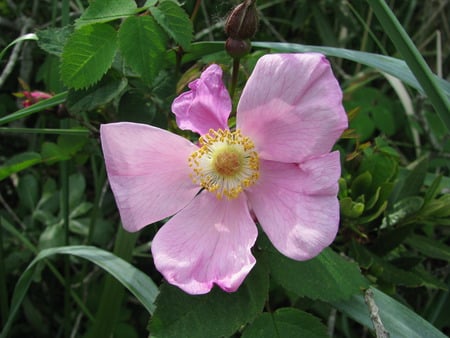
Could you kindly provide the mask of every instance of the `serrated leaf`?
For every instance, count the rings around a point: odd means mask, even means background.
[[[70,112],[74,113],[90,111],[99,107],[100,106],[108,103],[119,96],[126,87],[128,83],[127,78],[117,79],[109,79],[106,76],[103,80],[94,86],[84,90],[71,90],[68,95],[67,102],[67,107]]]
[[[263,308],[268,292],[269,284],[267,272],[263,265],[257,264],[244,282],[235,293],[227,293],[215,287],[209,294],[197,296],[189,295],[177,288],[166,284],[161,287],[160,294],[157,299],[157,308],[151,320],[150,327],[151,336],[155,338],[162,337],[166,338],[191,337],[201,338],[224,337],[229,337],[243,325],[252,321]]]
[[[78,28],[88,24],[101,23],[110,21],[135,14],[138,10],[135,1],[127,0],[95,0],[90,3],[90,5],[79,19],[77,19],[75,23]]]
[[[86,88],[96,83],[105,74],[112,64],[114,56],[116,52],[117,38],[117,34],[113,27],[107,24],[97,24],[93,25],[85,26],[80,29],[75,31],[69,38],[63,50],[60,72],[61,72],[61,78],[65,85],[71,88],[77,89]]]
[[[187,13],[176,3],[172,1],[163,1],[158,6],[149,8],[155,19],[164,29],[184,50],[188,50],[193,37],[193,25]]]
[[[164,33],[153,18],[149,16],[140,16],[136,17],[130,17],[123,22],[119,30],[118,36],[119,42],[119,47],[123,57],[128,65],[137,73],[138,73],[146,84],[150,85],[158,73],[162,68],[165,59],[166,37]]]
[[[44,30],[37,31],[36,34],[39,39],[37,42],[39,47],[48,53],[59,57],[62,55],[63,49],[69,37],[73,32],[73,26],[65,26],[63,27],[51,27]]]
[[[327,301],[331,301],[348,298],[353,294],[360,292],[360,290],[368,286],[368,282],[361,274],[358,266],[354,263],[346,260],[329,248],[325,249],[319,256],[307,261],[295,261],[282,255],[272,248],[267,248],[267,253],[271,276],[283,287],[289,291],[294,293],[298,296]]]
[[[272,313],[262,313],[243,333],[242,338],[273,338],[296,337],[328,338],[327,329],[321,322],[320,319],[310,314],[294,308],[281,308]]]

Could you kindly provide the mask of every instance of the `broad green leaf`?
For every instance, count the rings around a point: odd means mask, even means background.
[[[85,25],[89,24],[100,23],[106,22],[133,15],[138,12],[137,6],[135,1],[125,0],[94,0],[82,15],[75,23],[78,28]]]
[[[118,38],[120,50],[126,62],[144,81],[147,85],[151,84],[162,67],[166,57],[166,36],[153,17],[147,16],[137,16],[135,17],[130,17],[123,22],[119,30]]]
[[[443,260],[450,262],[450,247],[436,240],[423,236],[414,235],[407,238],[405,242],[411,247],[421,252],[425,255],[432,258]]]
[[[126,88],[128,82],[125,78],[119,79],[110,79],[107,77],[97,84],[85,90],[70,90],[67,99],[67,107],[69,111],[73,113],[88,112],[110,102],[121,95],[122,91]]]
[[[266,248],[268,261],[272,278],[287,290],[294,293],[298,296],[326,301],[330,301],[348,298],[353,294],[360,292],[361,289],[368,286],[368,282],[361,274],[356,264],[346,260],[330,249],[325,249],[319,256],[307,261],[295,261],[284,256],[279,253],[273,248]]]
[[[375,304],[379,309],[379,314],[386,329],[390,334],[390,338],[443,338],[447,337],[424,319],[394,299],[374,288],[370,288],[373,291]],[[332,303],[336,308],[363,325],[369,328],[373,328],[372,322],[370,318],[370,314],[362,294],[354,295],[349,299]]]
[[[162,337],[166,338],[191,337],[201,338],[222,337],[229,337],[242,326],[252,321],[262,310],[268,294],[269,282],[267,272],[262,264],[257,264],[237,291],[233,293],[227,293],[216,287],[207,295],[189,295],[177,288],[166,284],[162,286],[160,294],[157,299],[157,308],[151,320],[150,327],[151,336],[155,338]]]
[[[15,155],[6,161],[4,165],[0,166],[0,181],[4,179],[14,173],[16,173],[28,168],[42,161],[41,155],[37,153],[33,152],[27,152]]]
[[[168,0],[170,1],[162,1],[158,6],[149,8],[155,19],[164,29],[184,50],[188,50],[193,37],[193,25],[187,13],[175,2]]]
[[[63,50],[60,71],[62,80],[67,87],[77,89],[86,88],[96,83],[105,74],[112,64],[114,56],[116,52],[117,36],[115,29],[109,24],[98,24],[85,26],[80,29],[75,31],[69,38]]]
[[[37,31],[36,34],[38,37],[38,46],[46,52],[53,55],[60,57],[62,55],[63,49],[69,37],[73,32],[73,26],[65,26],[63,27],[51,27],[44,30]]]
[[[242,338],[274,338],[297,337],[305,337],[324,338],[328,337],[327,330],[325,326],[321,323],[320,319],[310,314],[294,308],[281,308],[272,313],[262,313],[243,333]]]
[[[419,195],[421,187],[424,183],[425,179],[428,169],[428,158],[429,157],[425,156],[418,159],[409,167],[410,171],[406,173],[406,175],[400,179],[398,183],[395,187],[391,197],[391,202],[397,202],[407,197]]]
[[[50,98],[45,100],[40,101],[37,103],[6,116],[0,118],[0,125],[8,123],[25,117],[30,115],[34,113],[43,111],[46,109],[56,106],[56,105],[64,103],[68,92],[63,92],[58,94],[57,94]]]
[[[57,254],[71,255],[86,259],[103,269],[114,277],[134,295],[151,315],[155,309],[154,301],[158,293],[158,289],[152,280],[145,274],[124,260],[107,251],[95,247],[87,246],[67,246],[48,249],[41,251],[22,274],[16,285],[12,296],[10,313],[5,325],[0,335],[0,338],[6,338],[13,321],[31,284],[38,263],[45,259]]]
[[[389,226],[391,227],[403,221],[409,217],[417,214],[422,207],[424,202],[422,197],[415,196],[405,198],[394,204],[393,209],[388,212],[385,216],[382,221],[381,228],[385,228]]]

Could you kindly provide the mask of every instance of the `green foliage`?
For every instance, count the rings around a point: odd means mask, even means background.
[[[449,41],[447,7],[435,2],[395,2],[392,11],[380,0],[366,2],[298,1],[291,6],[282,6],[280,1],[259,0],[257,4],[261,22],[249,55],[241,59],[234,104],[257,60],[268,52],[300,53],[317,52],[327,55],[344,92],[344,103],[351,124],[336,147],[342,154],[342,176],[339,181],[340,229],[333,244],[312,260],[301,262],[290,260],[274,249],[262,232],[252,251],[258,262],[239,290],[228,294],[215,287],[209,295],[191,296],[164,282],[152,262],[150,248],[154,234],[165,220],[136,234],[124,233],[107,180],[99,139],[99,126],[104,123],[127,121],[150,124],[189,137],[193,135],[177,129],[170,105],[207,64],[216,63],[223,67],[225,85],[230,85],[233,61],[224,51],[223,19],[232,10],[228,2],[182,2],[171,0],[100,0],[86,1],[36,2],[32,7],[22,1],[0,3],[2,34],[0,48],[2,93],[0,99],[0,308],[1,338],[11,337],[84,336],[145,337],[199,337],[338,337],[374,336],[373,317],[364,298],[370,292],[384,326],[392,337],[442,337],[449,333],[448,313],[450,309],[448,266],[450,259],[450,178],[448,120],[449,81],[449,48],[445,44],[438,50],[434,41]],[[45,91],[53,97],[23,106],[24,92]],[[440,75],[431,74],[423,59]],[[401,82],[386,81],[386,73]]]
[[[266,338],[299,337],[312,337],[323,338],[328,337],[325,326],[320,322],[318,318],[307,313],[293,308],[282,308],[277,310],[273,314],[265,313],[261,314],[244,332],[242,336],[244,338]]]
[[[74,32],[69,38],[64,47],[61,59],[61,78],[66,86],[76,89],[86,88],[98,82],[101,78],[111,66],[116,50],[116,32],[109,24],[96,24],[82,27]]]
[[[159,71],[163,67],[165,59],[165,34],[152,17],[146,16],[141,16],[137,17],[130,17],[123,22],[120,28],[118,36],[119,42],[119,47],[123,57],[127,64],[138,74],[140,74],[143,80],[146,84],[151,85]]]
[[[173,38],[175,42],[179,44],[184,50],[189,50],[190,44],[193,37],[193,26],[191,21],[183,9],[174,2],[170,0],[161,2],[158,6],[150,8],[151,13],[160,26]]]

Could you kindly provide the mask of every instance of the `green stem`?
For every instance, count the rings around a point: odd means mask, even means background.
[[[190,18],[192,22],[194,22],[198,13],[201,3],[201,0],[196,0],[196,2]]]
[[[233,65],[231,82],[229,91],[232,102],[233,101],[234,95],[237,85],[239,72],[240,64],[240,58],[234,58],[233,61]]]
[[[424,59],[408,35],[384,0],[367,0],[381,24],[384,30],[401,54],[429,98],[437,113],[442,120],[447,129],[450,130],[450,102],[437,82],[432,72],[426,63]]]

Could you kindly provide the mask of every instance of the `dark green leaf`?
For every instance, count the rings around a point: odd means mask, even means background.
[[[85,90],[69,91],[67,102],[68,110],[74,113],[83,112],[87,112],[97,108],[100,106],[108,103],[119,96],[126,87],[128,83],[126,79],[122,78],[123,79],[104,79],[94,86]]]
[[[63,27],[51,27],[44,30],[37,31],[36,33],[39,39],[38,42],[38,46],[46,52],[53,55],[60,57],[63,51],[63,48],[73,31],[73,26],[65,26]]]
[[[426,156],[416,160],[410,168],[410,170],[399,182],[396,186],[392,194],[391,198],[391,202],[396,202],[407,197],[418,195],[422,186],[424,183],[428,168],[428,159]]]
[[[272,313],[262,313],[243,333],[242,338],[275,338],[298,337],[305,337],[324,338],[328,337],[326,328],[321,322],[319,318],[315,317],[310,314],[294,308],[281,308]]]
[[[268,260],[271,274],[274,280],[286,289],[294,293],[299,296],[329,301],[347,298],[353,294],[357,293],[363,288],[368,286],[368,282],[361,274],[357,265],[345,259],[327,247],[319,256],[307,261],[295,261],[283,256],[274,249],[267,251]]]
[[[188,50],[193,37],[193,25],[187,13],[175,2],[170,0],[168,1],[163,1],[156,7],[151,7],[150,10],[158,24],[162,26],[167,33],[185,50]]]
[[[419,251],[425,255],[432,258],[444,260],[450,263],[450,247],[436,240],[434,240],[424,236],[412,235],[406,240],[406,244]]]
[[[216,287],[209,294],[197,296],[189,295],[177,288],[166,284],[162,286],[160,294],[157,299],[157,307],[150,324],[151,335],[155,338],[162,337],[166,338],[191,337],[199,338],[226,337],[230,336],[242,326],[252,321],[262,309],[268,294],[268,275],[263,265],[257,264],[237,291],[233,293],[227,293]]]
[[[123,22],[120,28],[118,36],[120,50],[127,64],[143,79],[146,84],[151,85],[157,74],[162,68],[166,55],[166,36],[154,19],[149,16],[140,16],[136,17],[130,17]]]
[[[383,219],[381,227],[384,228],[389,226],[393,226],[403,221],[409,217],[417,214],[422,207],[424,202],[422,197],[416,196],[411,196],[413,197],[408,197],[394,204],[393,208]]]
[[[39,197],[39,191],[38,182],[36,178],[32,175],[28,174],[20,177],[18,186],[17,191],[22,206],[24,206],[28,211],[33,212],[36,207]]]
[[[82,27],[81,29],[75,31],[69,38],[65,46],[62,54],[61,69],[60,68],[62,82],[70,88],[79,89],[88,87],[98,82],[110,67],[116,52],[117,38],[115,29],[107,24],[96,24]]]
[[[76,20],[76,26],[80,27],[84,25],[98,23],[106,22],[129,16],[134,14],[138,12],[137,7],[135,1],[125,0],[94,0],[79,19]]]

